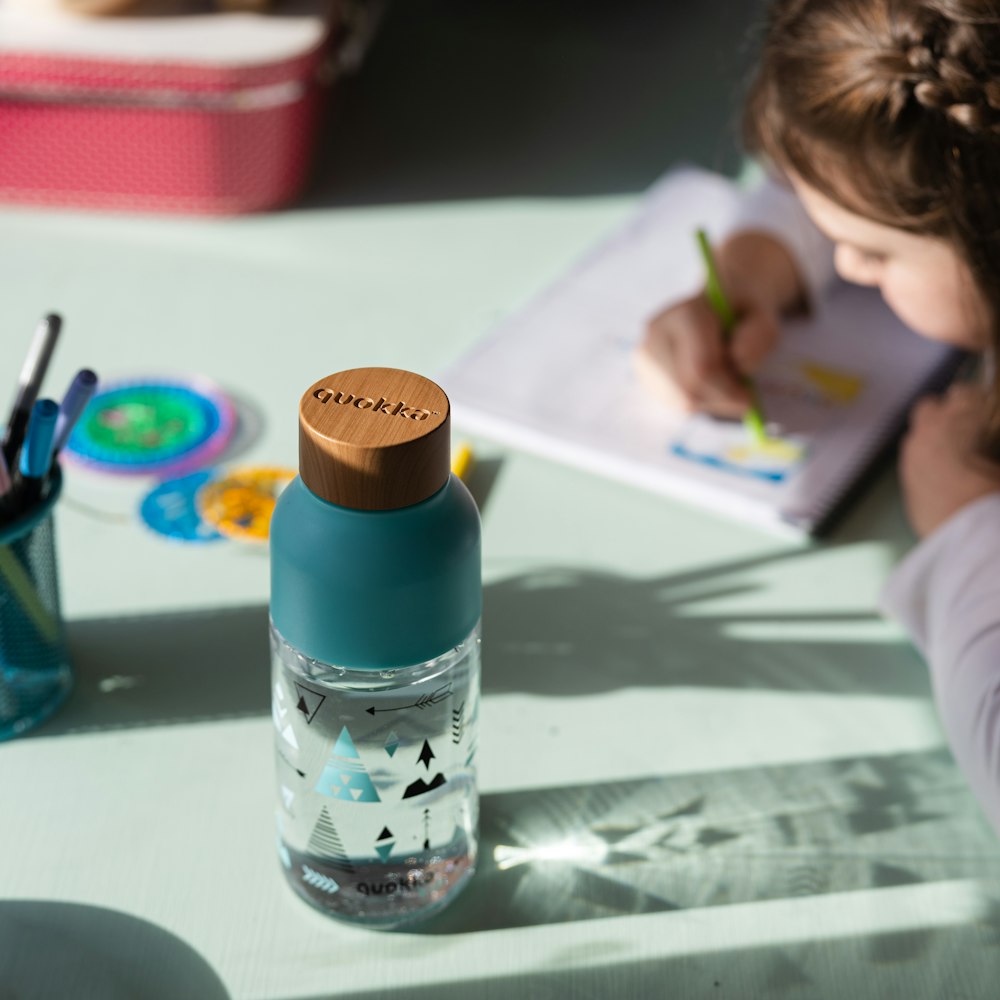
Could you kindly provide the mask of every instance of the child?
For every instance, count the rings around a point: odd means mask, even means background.
[[[703,294],[673,305],[651,320],[637,360],[644,381],[675,405],[736,416],[750,403],[742,376],[751,373],[776,341],[779,315],[807,308],[833,265],[847,281],[878,287],[887,304],[919,334],[982,354],[989,380],[981,386],[955,385],[939,399],[925,399],[915,406],[899,457],[905,511],[921,542],[892,574],[883,593],[883,608],[903,623],[929,662],[937,704],[952,750],[989,819],[1000,833],[1000,373],[994,363],[1000,335],[1000,0],[775,0],[744,125],[749,148],[784,176],[795,197],[772,182],[751,198],[743,223],[716,249],[722,279],[741,318],[727,346]],[[824,245],[801,215],[802,210],[829,241]]]

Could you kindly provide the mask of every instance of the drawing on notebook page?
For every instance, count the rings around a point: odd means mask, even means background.
[[[810,433],[820,427],[829,410],[851,406],[862,394],[865,380],[861,374],[831,367],[812,358],[783,358],[779,365],[761,373],[757,378],[758,388],[767,405],[769,439],[757,442],[741,422],[715,419],[699,414],[686,421],[668,447],[673,455],[734,475],[747,476],[777,484],[789,479],[802,464],[808,453]]]
[[[703,415],[697,415],[686,421],[676,437],[669,445],[669,451],[674,455],[725,472],[775,483],[783,482],[802,461],[806,453],[805,442],[789,436],[770,437],[764,442],[756,442],[742,422],[717,420]]]

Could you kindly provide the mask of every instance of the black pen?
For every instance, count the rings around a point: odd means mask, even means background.
[[[37,326],[19,378],[18,390],[8,423],[2,447],[9,466],[16,467],[16,457],[21,447],[33,407],[52,355],[62,324],[61,316],[53,313],[45,316]]]

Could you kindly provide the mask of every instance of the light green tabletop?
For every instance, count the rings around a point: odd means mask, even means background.
[[[124,484],[70,467],[57,522],[63,600],[79,682],[71,702],[34,736],[0,745],[0,802],[4,803],[0,892],[0,996],[12,978],[15,996],[259,998],[674,997],[983,997],[995,988],[1000,927],[1000,848],[955,769],[936,719],[926,669],[898,629],[877,617],[876,596],[886,572],[910,543],[891,468],[875,479],[827,543],[799,546],[610,481],[475,440],[484,533],[484,699],[481,730],[482,854],[479,872],[464,896],[431,925],[400,934],[371,933],[332,923],[296,900],[283,882],[275,852],[266,621],[267,551],[231,542],[193,547],[172,543],[142,527],[134,506],[150,482]],[[457,190],[456,197],[377,199],[378,172],[360,180],[362,157],[352,162],[359,205],[337,204],[335,175],[299,207],[272,216],[211,222],[6,209],[0,210],[0,338],[11,383],[35,319],[57,309],[67,321],[48,384],[61,389],[77,366],[92,365],[103,377],[195,371],[219,381],[255,428],[231,463],[294,465],[298,394],[322,375],[363,364],[410,368],[433,377],[495,322],[544,286],[633,207],[640,184],[601,194],[582,174],[578,189],[560,197],[529,176],[521,193]],[[569,60],[583,32],[577,23],[561,50]],[[686,153],[678,146],[664,152],[661,170]],[[401,50],[398,30],[383,52]]]

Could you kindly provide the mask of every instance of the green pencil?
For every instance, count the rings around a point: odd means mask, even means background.
[[[706,296],[711,307],[722,324],[723,336],[728,341],[736,322],[736,317],[722,286],[707,235],[703,229],[697,229],[696,236],[706,271]],[[757,444],[761,444],[769,440],[766,428],[766,422],[756,386],[748,376],[745,381],[750,396],[751,404],[742,421]]]

